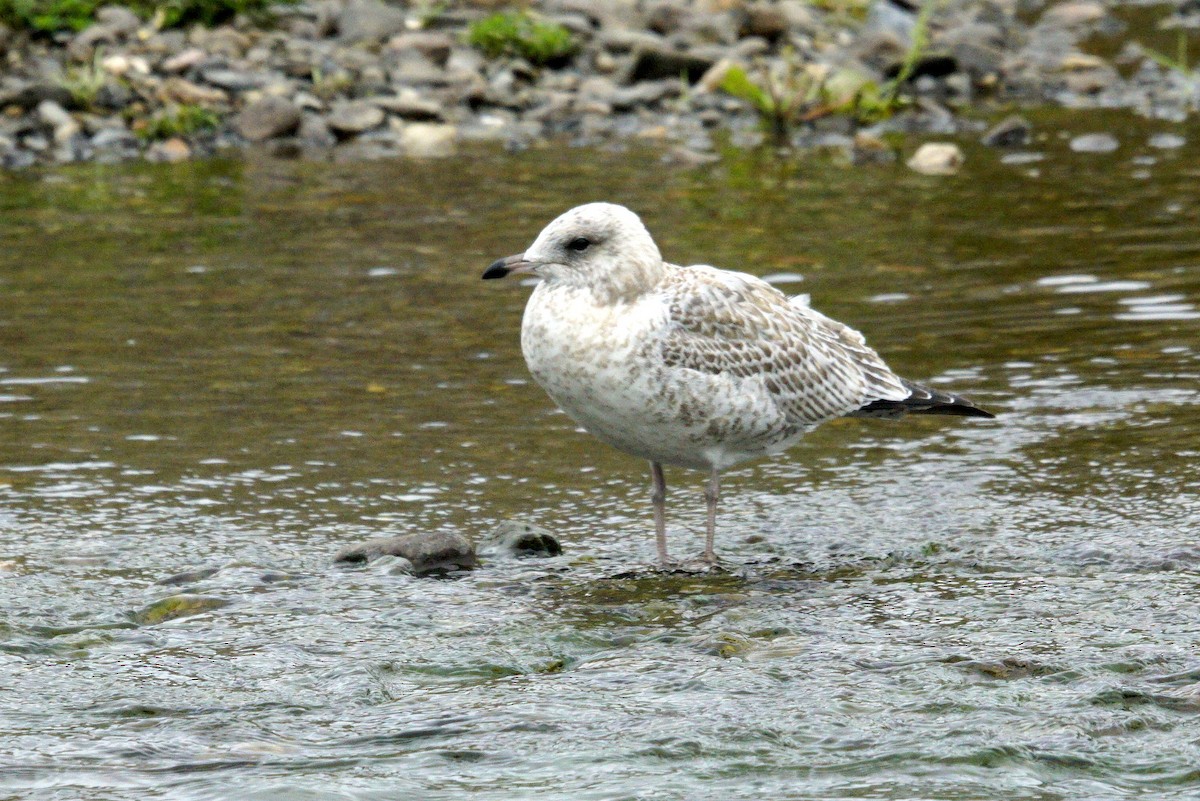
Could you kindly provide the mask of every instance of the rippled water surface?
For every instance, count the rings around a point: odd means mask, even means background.
[[[922,178],[898,166],[846,168],[831,156],[790,161],[737,153],[700,172],[661,167],[655,153],[551,149],[425,164],[316,165],[279,162],[83,169],[0,178],[0,796],[13,798],[954,799],[1195,798],[1200,791],[1200,413],[1200,148],[1152,135],[1197,136],[1188,128],[1093,116],[1043,122],[1031,156],[967,148],[967,168],[955,178]],[[654,554],[644,465],[580,434],[529,380],[518,350],[519,317],[529,288],[478,279],[491,259],[519,250],[561,209],[598,198],[639,209],[667,256],[765,274],[863,331],[900,373],[958,389],[1001,414],[997,420],[836,421],[782,458],[729,472],[718,537],[729,575],[661,575],[643,569]],[[331,565],[338,547],[373,536],[446,528],[480,540],[505,517],[538,522],[559,534],[566,554],[549,560],[489,560],[473,573],[437,580]],[[677,553],[698,552],[704,522],[700,475],[668,470],[670,535]],[[1068,136],[1114,129],[1123,146],[1108,156],[1071,153]]]

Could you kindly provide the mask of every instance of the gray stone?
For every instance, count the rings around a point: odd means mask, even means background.
[[[377,97],[371,98],[369,102],[390,113],[403,119],[417,121],[441,121],[444,117],[441,105],[435,101],[422,97],[413,90],[402,90],[399,94],[392,96]]]
[[[124,108],[132,102],[134,97],[130,88],[123,83],[113,80],[108,80],[98,89],[92,104],[98,108],[116,111]]]
[[[1070,149],[1075,152],[1086,153],[1108,153],[1117,150],[1120,142],[1112,134],[1104,133],[1083,134],[1072,139],[1070,143]]]
[[[984,145],[991,147],[1024,147],[1029,143],[1032,129],[1030,123],[1022,116],[1013,114],[999,122],[985,133],[981,140]]]
[[[73,102],[72,94],[63,86],[53,83],[36,81],[32,82],[15,78],[0,84],[0,108],[11,105],[19,106],[23,111],[34,110],[41,102],[49,100],[65,107],[71,106]]]
[[[465,537],[454,532],[422,532],[401,536],[373,539],[343,548],[334,555],[334,562],[358,563],[371,561],[385,555],[402,557],[412,563],[414,575],[462,569],[471,569],[478,565],[474,547]]]
[[[770,42],[778,41],[787,35],[789,28],[789,18],[777,5],[760,2],[754,2],[743,7],[737,15],[739,37],[760,37]]]
[[[390,36],[405,30],[406,16],[402,10],[385,4],[379,0],[350,0],[337,17],[337,26],[340,40],[348,43],[369,42],[381,42]]]
[[[142,24],[141,19],[133,12],[124,6],[116,5],[110,5],[99,8],[95,13],[96,24],[102,25],[122,35],[128,36],[134,34]]]
[[[223,68],[203,69],[201,73],[204,81],[212,85],[231,91],[240,92],[260,88],[267,84],[270,80],[269,76],[263,74],[247,72],[239,70]]]
[[[454,39],[447,34],[439,32],[405,32],[391,38],[388,43],[388,49],[402,53],[408,51],[414,52],[440,68],[445,68],[455,43]]]
[[[324,119],[318,114],[306,113],[303,117],[297,135],[303,147],[320,150],[331,148],[337,144],[337,138],[329,128]]]
[[[204,62],[208,57],[206,52],[198,48],[189,48],[165,60],[160,66],[161,71],[172,73],[181,73],[198,66]]]
[[[384,122],[386,115],[379,107],[367,101],[351,101],[335,104],[328,116],[326,121],[330,129],[339,134],[349,136],[359,134],[379,126]]]
[[[244,108],[233,120],[233,127],[245,138],[251,141],[258,142],[294,133],[300,127],[301,117],[300,109],[284,98],[273,96],[265,96]]]
[[[91,143],[92,147],[99,151],[137,151],[139,147],[139,141],[133,133],[125,128],[113,127],[106,127],[98,131],[92,136]]]
[[[684,75],[689,83],[696,83],[718,59],[710,56],[699,55],[690,51],[679,50],[666,46],[642,46],[637,49],[627,79],[628,83],[669,79],[677,81]]]
[[[558,540],[548,529],[526,522],[507,520],[500,523],[487,537],[487,546],[490,551],[512,556],[529,555],[558,556],[563,552]]]

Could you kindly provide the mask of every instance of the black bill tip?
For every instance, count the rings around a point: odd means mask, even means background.
[[[511,271],[506,259],[501,258],[495,261],[486,269],[482,275],[482,280],[487,280],[498,279],[506,277]]]

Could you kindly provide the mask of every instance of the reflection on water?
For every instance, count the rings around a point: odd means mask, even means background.
[[[0,202],[0,728],[8,745],[0,785],[18,797],[240,797],[937,798],[1191,797],[1200,752],[1197,573],[1200,244],[1194,145],[1154,146],[1185,131],[1114,117],[1121,141],[1149,143],[1106,155],[1075,154],[1055,135],[1038,142],[1037,161],[970,149],[963,175],[933,180],[895,167],[858,168],[737,153],[704,172],[662,172],[654,154],[548,150],[448,164],[311,165],[280,163],[105,167],[3,177]],[[527,288],[477,280],[493,257],[518,250],[564,207],[602,198],[640,209],[668,258],[754,271],[861,329],[901,374],[958,389],[1002,413],[996,423],[836,421],[784,458],[731,472],[717,544],[744,566],[728,577],[653,576],[635,569],[654,552],[642,464],[591,442],[529,382],[516,339]],[[506,516],[538,521],[561,534],[567,555],[546,561],[495,561],[467,576],[439,582],[329,564],[337,547],[370,536],[444,527],[478,538]],[[699,476],[669,472],[672,539],[682,553],[704,528]]]

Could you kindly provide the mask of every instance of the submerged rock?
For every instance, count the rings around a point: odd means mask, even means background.
[[[354,563],[369,562],[386,555],[401,557],[412,563],[412,572],[416,575],[462,569],[472,569],[478,565],[474,545],[457,532],[430,532],[420,532],[402,536],[372,539],[355,545],[345,546],[334,555],[334,563]]]
[[[1022,147],[1027,145],[1030,140],[1032,128],[1029,122],[1020,115],[1011,115],[995,125],[985,133],[981,140],[984,145],[991,147]]]
[[[513,556],[530,555],[559,556],[562,552],[561,545],[555,536],[546,528],[523,521],[507,520],[500,523],[488,536],[486,540],[488,549],[501,554]]]
[[[217,597],[184,593],[167,597],[152,603],[135,612],[131,616],[136,623],[143,625],[154,625],[178,618],[199,614],[229,605],[230,601]]]

